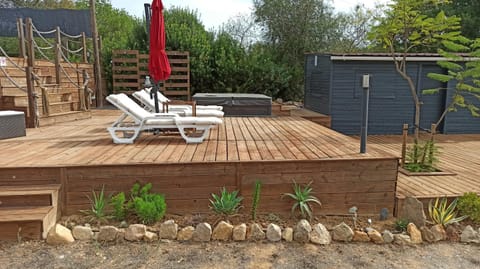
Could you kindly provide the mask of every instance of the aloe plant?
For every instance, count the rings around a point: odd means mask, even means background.
[[[441,199],[437,198],[433,204],[433,200],[430,200],[428,207],[429,215],[431,219],[431,223],[436,224],[440,224],[444,226],[455,223],[459,222],[467,218],[467,216],[456,217],[456,211],[455,213],[457,203],[459,198],[454,199],[448,206],[447,204],[448,202],[446,196]]]
[[[312,217],[312,212],[311,203],[315,203],[321,206],[320,200],[316,197],[312,195],[313,189],[309,186],[313,183],[311,182],[302,188],[302,186],[293,181],[294,183],[293,189],[295,193],[284,193],[282,197],[290,197],[295,201],[291,208],[292,216],[297,208],[298,208],[303,218],[309,217],[310,220]]]
[[[216,214],[231,215],[237,213],[241,206],[240,204],[244,197],[237,197],[239,191],[228,192],[224,186],[221,191],[220,196],[213,194],[212,195],[213,200],[210,200],[211,205],[210,207]]]

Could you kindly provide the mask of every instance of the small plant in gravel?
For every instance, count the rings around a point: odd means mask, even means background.
[[[210,200],[210,206],[211,210],[218,214],[227,216],[231,215],[236,214],[241,207],[241,202],[243,199],[243,197],[237,197],[239,191],[228,192],[224,186],[221,191],[220,196],[213,194],[212,195],[213,200]]]
[[[113,216],[115,219],[120,221],[125,219],[126,215],[126,199],[125,194],[124,192],[120,192],[110,198],[110,205],[112,206],[113,210]]]
[[[408,227],[409,221],[406,219],[397,219],[395,222],[395,227],[396,231],[403,232],[405,232],[407,229],[407,225]]]
[[[252,216],[252,220],[256,221],[257,210],[260,198],[261,186],[262,186],[261,181],[257,180],[255,183],[254,188],[254,190],[252,202],[252,213],[251,211]]]
[[[430,222],[433,224],[440,224],[445,227],[447,225],[459,222],[467,218],[467,216],[456,217],[457,213],[456,214],[456,209],[458,198],[454,199],[449,205],[446,197],[441,198],[443,199],[436,198],[434,203],[432,198],[429,203],[428,208],[429,215],[432,221]]]
[[[107,204],[107,200],[104,193],[104,187],[103,185],[101,191],[97,194],[94,189],[91,196],[87,196],[91,204],[91,209],[89,210],[83,210],[82,212],[90,216],[91,216],[92,220],[96,220],[100,222],[105,221],[107,218],[106,208]]]
[[[460,213],[460,214],[468,216],[471,220],[477,223],[480,223],[480,197],[476,194],[478,193],[470,192],[469,193],[465,193],[463,196],[459,197],[457,207]]]
[[[155,222],[161,219],[164,215],[166,211],[166,204],[163,194],[151,193],[152,185],[150,182],[142,187],[137,183],[132,187],[131,194],[131,200],[127,203],[130,207],[143,223],[150,224]]]
[[[294,193],[284,193],[282,197],[289,197],[293,199],[294,203],[291,210],[292,215],[294,214],[295,210],[299,210],[303,218],[307,217],[311,220],[313,215],[310,203],[315,203],[321,206],[320,200],[316,197],[312,195],[313,191],[311,186],[312,182],[303,187],[294,181],[292,182],[294,183],[293,187]]]

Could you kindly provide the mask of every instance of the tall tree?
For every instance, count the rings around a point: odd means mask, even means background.
[[[440,6],[435,6],[431,9],[427,9],[427,13],[432,14],[437,14],[441,9],[449,16],[456,16],[462,18],[461,25],[461,31],[464,36],[473,39],[480,37],[480,16],[478,15],[480,12],[480,1],[476,0],[455,0]]]
[[[53,9],[60,8],[71,9],[75,8],[75,1],[73,0],[11,0],[16,7],[26,7],[30,8],[49,9]]]
[[[254,13],[257,21],[263,29],[265,41],[272,45],[278,52],[278,56],[287,62],[297,65],[302,65],[305,51],[327,51],[331,48],[330,44],[330,40],[335,38],[336,21],[333,14],[333,8],[322,0],[254,0]]]
[[[385,12],[385,16],[379,19],[379,24],[373,28],[370,36],[372,41],[384,47],[390,54],[394,63],[397,72],[408,84],[415,106],[415,117],[414,121],[415,129],[415,138],[418,139],[420,120],[421,104],[413,78],[407,71],[407,57],[409,53],[421,50],[435,51],[442,42],[451,42],[452,45],[459,41],[460,36],[460,19],[454,16],[448,18],[443,11],[439,12],[435,17],[429,17],[423,13],[427,5],[439,5],[449,0],[427,0],[423,1],[413,0],[394,0],[388,7]]]

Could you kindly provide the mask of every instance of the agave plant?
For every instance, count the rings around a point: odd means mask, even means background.
[[[433,204],[433,200],[430,200],[428,208],[430,218],[432,219],[431,223],[436,224],[440,224],[444,226],[455,223],[459,222],[467,218],[467,216],[456,217],[456,211],[455,213],[458,198],[454,199],[451,204],[447,206],[448,202],[446,196],[441,199],[437,198]]]
[[[220,196],[213,194],[212,195],[213,200],[210,200],[211,205],[210,207],[214,212],[218,214],[222,214],[226,216],[235,214],[240,208],[240,204],[244,197],[237,197],[239,191],[228,192],[224,186],[221,191]]]
[[[302,188],[302,186],[293,181],[294,183],[293,189],[295,193],[284,193],[283,196],[284,198],[286,196],[291,198],[295,201],[292,207],[292,216],[297,208],[298,208],[303,218],[309,217],[307,218],[312,219],[312,209],[310,205],[311,203],[315,203],[321,206],[320,200],[316,197],[312,195],[313,189],[309,186],[313,183],[311,182]]]

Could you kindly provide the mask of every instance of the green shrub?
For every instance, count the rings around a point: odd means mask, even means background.
[[[110,204],[113,208],[113,215],[116,220],[124,220],[126,216],[126,209],[125,204],[126,200],[125,193],[121,192],[116,195],[112,196],[110,200]]]
[[[456,206],[459,198],[454,199],[451,204],[447,206],[448,201],[446,197],[441,198],[443,199],[436,198],[434,204],[432,199],[430,200],[428,208],[430,218],[432,219],[431,223],[436,224],[440,224],[443,226],[459,222],[465,219],[467,216],[456,217]]]
[[[397,231],[404,232],[408,229],[407,228],[409,221],[406,219],[397,219],[395,222],[395,228]]]
[[[468,216],[471,220],[475,222],[480,223],[480,198],[476,193],[470,192],[469,193],[465,193],[463,196],[459,197],[457,207],[460,213],[460,214]]]
[[[313,183],[311,182],[303,188],[294,181],[294,185],[293,187],[294,193],[284,193],[283,196],[284,198],[286,196],[291,198],[295,201],[292,207],[292,216],[297,207],[300,212],[303,218],[309,217],[310,220],[312,217],[312,212],[311,203],[315,203],[321,206],[321,203],[319,199],[311,194],[314,190],[309,186]]]
[[[262,185],[260,181],[258,179],[255,183],[253,196],[252,203],[252,212],[251,212],[253,221],[254,220],[256,220],[256,218],[257,210],[260,198],[261,186]]]
[[[210,200],[211,205],[210,207],[215,213],[225,215],[232,215],[238,212],[241,206],[240,204],[244,197],[237,197],[239,191],[228,192],[225,187],[223,187],[220,196],[213,194],[212,195],[213,200]]]
[[[131,200],[127,203],[127,207],[133,211],[144,224],[150,224],[155,222],[161,219],[164,215],[166,211],[166,204],[163,194],[151,193],[152,185],[153,184],[149,183],[142,187],[139,186],[141,185],[137,183],[132,187],[131,194]]]

